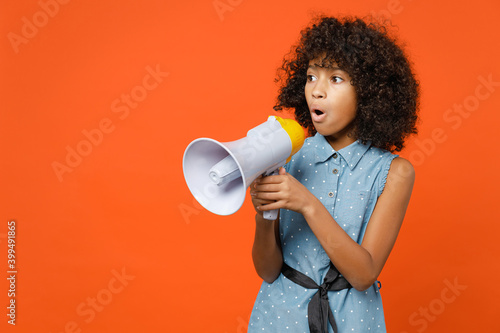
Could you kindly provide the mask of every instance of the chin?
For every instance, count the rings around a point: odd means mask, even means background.
[[[332,129],[326,128],[329,127],[324,125],[318,124],[315,128],[318,133],[326,137],[330,136],[335,135],[336,132],[331,130]]]

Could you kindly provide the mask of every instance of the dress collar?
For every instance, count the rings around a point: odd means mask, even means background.
[[[354,169],[362,157],[368,150],[370,147],[371,143],[369,140],[366,145],[357,140],[351,144],[343,148],[338,151],[335,151],[325,137],[318,133],[316,135],[312,138],[311,143],[314,147],[315,152],[316,156],[316,163],[324,162],[332,156],[333,154],[338,153],[347,163],[348,167],[352,170]]]

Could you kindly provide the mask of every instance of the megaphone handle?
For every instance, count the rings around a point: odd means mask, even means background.
[[[272,210],[263,212],[263,215],[264,219],[273,221],[277,219],[279,211],[278,209],[274,209],[276,210]]]
[[[276,210],[264,211],[263,214],[264,219],[273,221],[277,219],[279,211],[278,209],[274,209]],[[265,176],[274,175],[280,174],[279,173],[279,169],[277,169],[273,171],[268,173],[265,173]]]

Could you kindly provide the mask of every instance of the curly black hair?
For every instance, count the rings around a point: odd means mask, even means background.
[[[300,41],[284,59],[282,66],[278,70],[277,82],[282,82],[274,110],[294,109],[296,120],[314,136],[316,132],[312,122],[304,91],[307,70],[310,60],[321,59],[321,64],[327,66],[334,63],[349,74],[357,95],[357,109],[353,129],[350,135],[364,143],[370,140],[373,146],[392,151],[400,151],[404,146],[404,141],[407,136],[417,133],[416,123],[418,119],[419,95],[419,85],[412,71],[411,66],[402,49],[390,35],[384,25],[373,22],[368,23],[359,18],[348,18],[318,17],[312,25],[301,31]]]

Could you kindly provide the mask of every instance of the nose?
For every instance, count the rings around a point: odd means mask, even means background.
[[[312,96],[317,99],[327,98],[325,83],[324,80],[318,79],[315,84],[312,91]]]

